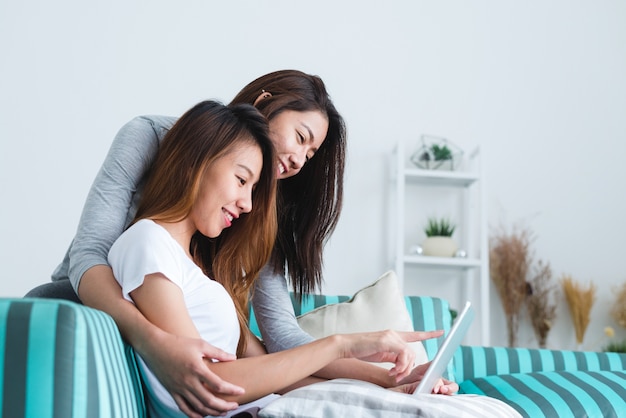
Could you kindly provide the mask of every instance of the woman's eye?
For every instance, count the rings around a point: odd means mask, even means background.
[[[240,177],[237,177],[237,178],[242,186],[246,184],[246,180]]]
[[[300,143],[304,143],[305,142],[305,138],[304,137],[301,133],[298,132],[298,136],[299,140]]]

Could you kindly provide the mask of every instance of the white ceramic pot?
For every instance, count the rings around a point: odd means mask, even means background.
[[[450,237],[438,236],[431,236],[433,237],[428,237],[423,241],[422,246],[423,254],[429,256],[450,257],[454,256],[457,250],[457,245],[455,241]]]

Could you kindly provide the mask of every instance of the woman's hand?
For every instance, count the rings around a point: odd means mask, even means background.
[[[398,382],[401,385],[408,384],[419,383],[423,377],[429,367],[431,363],[430,361],[416,366],[407,377]],[[418,385],[416,384],[415,387]]]
[[[388,388],[397,392],[412,394],[416,389],[428,368],[431,362],[425,363],[415,367],[408,376],[401,380],[399,386]],[[433,394],[438,394],[451,395],[458,392],[459,388],[458,384],[447,379],[439,378],[432,391]]]
[[[435,385],[432,391],[433,394],[451,395],[458,392],[459,388],[458,384],[450,381],[446,379],[440,378]]]
[[[452,395],[459,390],[458,384],[455,383],[442,378],[440,378],[435,385],[433,389],[432,394]],[[419,384],[419,381],[416,382],[408,383],[393,387],[387,389],[394,391],[407,394],[413,394]]]
[[[373,362],[391,362],[396,365],[389,370],[390,376],[394,376],[396,381],[400,381],[410,375],[414,365],[415,353],[406,343],[439,337],[443,334],[442,330],[437,331],[421,332],[417,331],[411,332],[401,332],[388,330],[378,332],[350,334],[340,336],[345,338],[345,345],[343,350],[343,356],[347,358],[351,357]]]
[[[235,356],[210,345],[203,340],[176,336],[164,332],[159,338],[159,344],[151,344],[150,353],[144,353],[143,358],[160,381],[173,397],[182,412],[192,418],[199,418],[209,415],[219,415],[238,407],[237,403],[223,400],[219,395],[240,395],[245,391],[240,387],[224,381],[207,367],[205,361],[212,359],[220,361],[230,361],[235,360]],[[145,354],[150,354],[148,359]]]

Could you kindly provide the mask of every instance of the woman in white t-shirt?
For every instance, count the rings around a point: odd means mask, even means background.
[[[266,119],[251,105],[225,105],[207,101],[194,106],[175,123],[163,139],[145,186],[136,216],[130,227],[115,242],[109,253],[109,262],[127,300],[131,301],[148,320],[165,331],[184,338],[201,338],[226,352],[236,352],[238,360],[221,362],[206,360],[213,373],[245,389],[245,393],[229,397],[242,405],[233,415],[253,401],[261,406],[273,399],[271,394],[314,381],[310,375],[338,358],[357,358],[373,361],[390,361],[396,364],[389,373],[399,381],[411,372],[414,354],[405,342],[440,336],[441,332],[396,333],[392,331],[327,337],[296,348],[268,355],[262,345],[249,331],[246,319],[249,291],[271,254],[277,229],[275,196],[276,186],[273,145],[269,138]],[[184,416],[175,401],[139,356],[139,363],[147,390],[150,415],[154,417]]]

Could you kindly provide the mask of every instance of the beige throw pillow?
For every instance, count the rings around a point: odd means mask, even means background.
[[[370,332],[390,329],[398,331],[413,331],[412,321],[408,312],[403,295],[399,287],[397,277],[393,271],[388,271],[372,284],[360,290],[349,300],[345,302],[323,306],[298,317],[300,327],[314,337],[319,338],[334,334],[341,333]],[[421,342],[409,343],[416,355],[415,364],[418,365],[427,362],[428,358]],[[391,363],[373,363],[388,368],[392,367]]]

